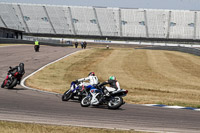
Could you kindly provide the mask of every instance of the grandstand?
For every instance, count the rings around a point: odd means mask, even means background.
[[[200,11],[178,10],[166,10],[144,9],[133,9],[119,8],[97,7],[89,7],[67,6],[45,5],[26,4],[8,3],[0,3],[0,27],[24,31],[27,34],[61,35],[80,36],[112,37],[125,38],[146,38],[169,39],[187,39],[196,40],[200,39]]]

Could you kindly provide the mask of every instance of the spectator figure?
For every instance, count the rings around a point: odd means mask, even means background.
[[[84,46],[84,43],[82,41],[81,43],[81,47],[83,50]]]
[[[75,42],[75,48],[79,47],[78,46],[78,42]]]
[[[83,44],[84,50],[87,46],[87,42],[85,41],[84,40]]]
[[[106,48],[109,49],[109,45],[107,45]]]

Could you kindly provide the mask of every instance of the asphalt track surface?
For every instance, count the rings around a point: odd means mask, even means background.
[[[0,120],[16,121],[23,122],[29,122],[50,124],[65,125],[69,125],[91,127],[105,128],[126,129],[133,129],[142,131],[175,132],[180,132],[195,133],[200,132],[200,112],[191,110],[171,109],[156,107],[149,107],[141,105],[129,104],[123,105],[120,109],[116,110],[109,110],[105,107],[89,107],[85,108],[81,107],[79,103],[75,101],[63,102],[61,100],[61,96],[53,94],[37,91],[26,89],[18,85],[15,89],[0,89]],[[42,46],[40,52],[36,53],[33,50],[33,46],[12,46],[8,47],[0,47],[0,82],[2,82],[6,75],[9,66],[15,66],[21,62],[25,63],[26,76],[45,65],[55,60],[78,50],[73,48],[59,47]]]

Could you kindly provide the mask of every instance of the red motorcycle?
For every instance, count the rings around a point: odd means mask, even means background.
[[[12,70],[11,66],[10,69],[11,70],[9,70],[7,75],[1,86],[1,88],[7,87],[5,88],[11,89],[17,85],[18,84],[19,84],[21,79],[23,75],[22,74],[18,74],[20,73],[15,70]]]

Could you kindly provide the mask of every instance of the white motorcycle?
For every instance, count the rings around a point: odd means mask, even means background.
[[[95,88],[91,86],[91,88],[88,95],[82,99],[80,104],[81,104],[82,107],[87,107],[91,105],[93,106],[106,105],[110,109],[118,109],[122,105],[126,102],[124,102],[122,97],[126,96],[128,92],[128,90],[121,89],[115,90],[114,88],[105,86],[101,88],[97,85]]]

